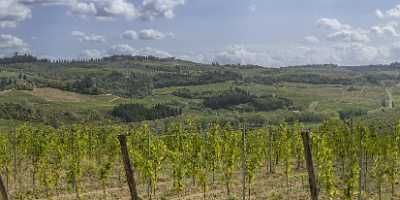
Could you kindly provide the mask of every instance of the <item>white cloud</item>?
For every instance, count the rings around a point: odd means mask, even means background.
[[[132,30],[128,30],[126,31],[121,34],[121,38],[129,40],[133,40],[138,39],[138,35],[136,31]]]
[[[160,50],[149,47],[147,47],[139,49],[137,54],[139,55],[146,56],[151,56],[149,55],[159,57],[161,58],[172,57],[172,55],[165,51]]]
[[[100,58],[106,56],[105,53],[99,50],[95,49],[86,49],[81,52],[79,56],[82,58]]]
[[[89,0],[85,1],[79,0],[73,0],[70,5],[71,9],[71,13],[82,15],[93,15],[100,19],[110,19],[121,16],[127,19],[137,19],[139,18],[148,20],[152,20],[158,18],[173,18],[175,8],[180,5],[184,5],[185,1],[183,0],[139,0],[135,1],[123,0]]]
[[[120,44],[118,45],[113,45],[108,51],[109,54],[114,55],[135,55],[137,54],[137,50],[126,44]]]
[[[341,43],[305,46],[299,46],[295,45],[291,47],[282,47],[280,48],[264,46],[257,46],[233,45],[218,51],[211,55],[203,54],[199,54],[179,56],[179,58],[187,59],[196,62],[218,62],[221,64],[254,64],[269,67],[280,67],[297,65],[318,64],[323,64],[330,63],[342,65],[357,65],[378,64],[387,63],[396,60],[394,54],[400,59],[400,42],[397,48],[397,52],[391,49],[384,46],[376,46],[359,43],[350,42],[346,43]]]
[[[170,33],[163,33],[157,30],[151,29],[145,29],[138,32],[137,32],[134,30],[128,30],[124,32],[121,34],[121,38],[128,40],[133,40],[137,39],[144,40],[159,40],[163,39],[167,37],[173,38],[175,37],[173,33],[169,32]]]
[[[151,20],[157,18],[173,18],[175,14],[174,15],[174,11],[177,6],[184,5],[185,1],[186,0],[143,0],[141,5],[140,7],[141,17],[145,19],[149,19]]]
[[[327,39],[331,41],[344,42],[366,42],[370,41],[370,40],[367,34],[362,31],[350,30],[342,30],[328,35],[327,38]]]
[[[88,34],[78,31],[74,31],[70,34],[75,37],[76,37],[79,41],[84,42],[82,41],[87,42],[104,43],[106,41],[105,37],[100,35]]]
[[[255,64],[257,58],[257,54],[253,52],[250,51],[244,47],[239,45],[233,45],[220,52],[215,56],[214,60],[222,64],[247,64],[251,63]]]
[[[351,29],[351,26],[347,24],[342,24],[339,20],[332,18],[322,18],[317,21],[317,26],[321,28],[324,28],[334,30],[338,30]]]
[[[396,18],[400,17],[400,5],[396,5],[395,7],[391,9],[386,11],[386,16],[390,17],[394,17]]]
[[[400,4],[398,5],[395,6],[395,7],[385,11],[384,12],[378,9],[375,11],[375,15],[379,18],[400,18]]]
[[[357,65],[364,64],[377,64],[385,62],[389,57],[388,50],[384,47],[379,47],[371,46],[359,43],[347,43],[349,44],[344,44],[335,46],[334,49],[335,53],[337,54],[340,59],[339,64]]]
[[[143,29],[145,30],[141,30],[138,35],[138,38],[142,40],[158,40],[163,39],[166,35],[163,33],[162,33],[159,31],[152,29]]]
[[[68,5],[69,7],[69,13],[71,14],[83,16],[90,15],[94,15],[98,12],[97,11],[95,4],[92,2],[80,2],[77,0],[71,0]]]
[[[232,45],[215,54],[212,60],[221,64],[241,64],[245,65],[248,64],[253,64],[267,66],[282,66],[282,63],[277,59],[272,57],[268,52],[264,51],[259,51],[253,50],[248,48],[243,45]]]
[[[29,18],[31,18],[31,10],[26,6],[22,4],[16,0],[1,0],[0,3],[0,28],[9,27],[15,27],[18,22],[23,21]]]
[[[29,46],[21,39],[17,37],[7,34],[0,34],[0,48],[11,49],[9,48],[14,49],[25,48]]]
[[[17,0],[21,3],[27,5],[46,5],[63,4],[67,3],[73,0]]]
[[[115,45],[111,47],[108,51],[108,54],[113,55],[133,55],[150,56],[163,57],[161,58],[168,57],[172,57],[172,55],[167,52],[149,47],[142,48],[138,49],[136,49],[126,44],[118,44],[120,45]]]
[[[136,19],[143,19],[152,20],[158,18],[174,18],[174,12],[177,6],[184,5],[185,1],[183,0],[0,0],[0,27],[15,27],[17,23],[23,21],[32,17],[32,13],[31,8],[38,5],[54,5],[65,6],[67,9],[67,13],[74,15],[86,17],[87,16],[93,16],[100,20],[111,19],[118,17],[124,17],[129,20]]]
[[[0,34],[0,54],[6,55],[10,55],[14,53],[15,52],[26,53],[30,52],[29,45],[26,43],[21,39],[12,35],[6,34]]]
[[[384,18],[385,17],[383,12],[381,10],[377,9],[375,12],[375,15],[379,18]]]
[[[320,41],[318,37],[311,35],[312,36],[307,36],[303,39],[307,42],[310,43],[315,43],[313,44],[318,43],[320,42]]]
[[[100,18],[111,18],[119,16],[122,16],[128,19],[134,19],[139,18],[140,14],[137,8],[134,4],[129,2],[125,0],[103,0],[101,1],[96,1],[96,7],[97,11],[96,16]]]
[[[399,24],[397,22],[393,21],[381,26],[379,26],[379,25],[371,27],[371,31],[379,35],[390,35],[396,37],[400,36],[396,29],[398,29],[397,28]]]

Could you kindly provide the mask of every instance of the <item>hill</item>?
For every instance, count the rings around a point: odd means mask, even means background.
[[[400,98],[400,66],[397,62],[389,65],[357,66],[319,65],[297,66],[282,68],[267,68],[250,65],[237,65],[201,64],[173,58],[163,58],[136,56],[113,56],[100,59],[78,60],[61,60],[51,61],[37,59],[27,55],[27,59],[21,56],[0,60],[0,119],[6,124],[28,121],[56,125],[80,122],[96,122],[109,121],[130,122],[141,121],[126,113],[114,112],[121,104],[131,104],[143,106],[142,108],[135,106],[135,112],[152,113],[150,120],[184,118],[188,116],[194,116],[206,122],[218,119],[232,122],[239,120],[249,121],[255,126],[261,126],[266,123],[292,122],[297,121],[313,124],[329,118],[368,117],[368,113],[377,113],[389,110],[396,115],[396,106]]]

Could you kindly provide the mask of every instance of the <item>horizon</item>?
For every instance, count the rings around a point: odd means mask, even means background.
[[[152,57],[156,59],[167,61],[170,59],[182,61],[187,62],[191,62],[197,64],[205,65],[228,66],[252,66],[264,68],[279,68],[302,67],[319,67],[324,66],[345,67],[353,67],[376,66],[383,66],[400,64],[400,61],[395,61],[388,63],[369,64],[357,65],[341,65],[334,63],[319,63],[311,64],[295,65],[291,65],[276,67],[265,66],[254,64],[229,63],[223,64],[216,62],[212,61],[211,63],[203,63],[190,60],[186,60],[182,58],[177,58],[172,56],[170,57],[159,57],[151,55],[133,55],[125,54],[103,55],[105,56],[94,58],[96,57],[66,58],[62,58],[64,57],[50,59],[48,58],[38,57],[29,53],[24,53],[14,52],[14,55],[7,56],[3,57],[0,57],[0,65],[3,59],[12,59],[21,56],[33,57],[36,61],[24,61],[20,62],[16,61],[11,61],[11,63],[5,63],[8,64],[29,63],[34,62],[42,62],[66,64],[83,63],[96,63],[104,61],[104,59],[114,57],[129,57],[133,58],[138,57],[148,58]]]
[[[98,58],[113,55],[150,55],[158,57],[173,57],[194,62],[208,64],[215,62],[226,64],[258,65],[266,67],[280,67],[327,63],[342,65],[362,65],[387,64],[400,60],[400,23],[400,4],[390,0],[374,2],[336,0],[300,2],[292,2],[288,0],[277,2],[268,2],[257,0],[244,1],[240,0],[205,1],[182,0],[27,0],[3,0],[0,4],[0,57],[11,56],[14,52],[29,53],[38,57],[53,60],[60,58],[71,59]]]

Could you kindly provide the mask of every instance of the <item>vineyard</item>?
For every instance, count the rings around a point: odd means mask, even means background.
[[[162,129],[155,129],[146,124],[136,127],[116,125],[93,126],[87,125],[76,125],[69,127],[52,128],[47,126],[35,126],[27,124],[16,128],[13,132],[0,133],[0,173],[6,190],[10,199],[129,199],[123,160],[120,150],[119,135],[126,135],[128,151],[134,172],[139,195],[143,199],[309,199],[309,186],[302,135],[305,129],[301,124],[282,124],[278,126],[267,126],[263,128],[250,128],[243,125],[236,127],[228,125],[212,124],[206,127],[188,119],[186,122],[167,126]],[[400,125],[393,128],[372,127],[365,124],[339,121],[328,121],[310,130],[311,140],[311,149],[319,195],[319,199],[399,199],[400,151]]]

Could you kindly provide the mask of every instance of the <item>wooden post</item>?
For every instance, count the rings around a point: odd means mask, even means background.
[[[365,189],[365,182],[364,177],[365,179],[365,168],[364,163],[365,165],[364,158],[364,149],[363,145],[364,141],[364,134],[363,130],[359,130],[359,143],[360,147],[359,158],[359,167],[360,165],[359,172],[359,193],[358,200],[362,200],[364,199],[363,197]]]
[[[318,200],[318,190],[316,181],[316,177],[315,175],[313,162],[311,148],[310,135],[310,131],[308,130],[306,130],[301,133],[303,141],[304,149],[304,153],[306,161],[306,165],[308,173],[309,179],[309,184],[311,196],[311,200]]]
[[[247,177],[246,168],[246,128],[247,127],[243,126],[242,133],[242,148],[241,152],[242,176],[242,200],[246,200],[246,175]]]
[[[120,143],[121,153],[124,164],[124,166],[126,174],[128,184],[131,196],[131,200],[140,200],[137,191],[136,186],[136,182],[134,176],[134,171],[131,166],[128,150],[127,146],[127,142],[126,135],[122,134],[118,136],[118,139]]]
[[[271,127],[269,130],[269,142],[268,146],[269,145],[268,149],[269,159],[269,173],[272,174],[273,174],[273,157],[272,153],[273,143],[273,133]]]
[[[8,195],[4,184],[0,175],[0,187],[1,199],[4,200],[8,200]]]

